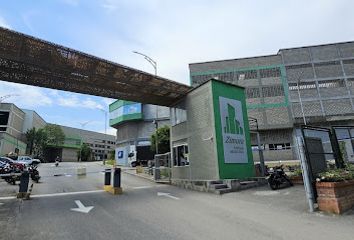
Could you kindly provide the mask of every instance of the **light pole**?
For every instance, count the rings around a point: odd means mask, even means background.
[[[106,133],[107,131],[107,111],[103,110],[105,109],[99,108],[97,109],[104,113],[105,117],[105,121],[104,125],[105,129],[105,134],[108,134]]]
[[[142,53],[135,51],[133,51],[133,53],[143,56],[145,60],[147,60],[153,67],[155,71],[155,77],[157,74],[157,65],[156,61],[153,60],[153,59],[146,55]]]
[[[104,113],[105,117],[105,124],[104,122],[105,128],[105,136],[107,133],[106,134],[107,130],[107,111],[103,110],[105,109],[99,108],[98,108],[100,111]],[[105,158],[106,146],[103,154],[103,165],[105,165],[105,160],[106,160]],[[107,154],[108,156],[108,152],[107,150]]]
[[[158,124],[158,105],[154,105],[156,106],[155,119],[153,122],[154,125],[155,123],[155,129],[156,129],[155,133],[156,139],[155,137],[156,154],[158,154],[158,138],[157,134]],[[147,60],[153,67],[155,72],[155,76],[157,76],[157,63],[153,59],[146,55],[142,53],[135,51],[132,52],[134,53],[143,56],[145,60]]]
[[[82,130],[81,129],[85,129],[84,128],[87,124],[91,122],[92,121],[88,121],[84,122],[79,122],[80,126],[81,125],[80,133],[81,131],[81,139],[83,139],[82,134]],[[81,148],[83,140],[82,141],[80,146],[79,155],[79,163],[81,160],[81,153],[82,149]]]
[[[300,93],[300,86],[301,76],[303,75],[303,71],[302,70],[297,80],[297,90],[300,104],[302,115],[304,123],[304,125],[307,125],[306,120],[306,118],[304,112],[302,101]]]

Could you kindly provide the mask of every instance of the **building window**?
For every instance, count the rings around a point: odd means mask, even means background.
[[[260,98],[260,93],[259,88],[246,88],[246,95],[248,99],[251,98]]]
[[[189,166],[189,160],[188,153],[189,153],[188,149],[188,145],[179,145],[181,146],[177,146],[173,147],[173,160],[174,166]]]
[[[269,150],[284,150],[291,149],[291,147],[290,143],[280,143],[278,144],[269,144]]]
[[[276,77],[280,77],[281,73],[280,75],[280,69],[278,68],[272,68],[268,69],[262,69],[260,70],[260,74],[261,78],[267,78]]]

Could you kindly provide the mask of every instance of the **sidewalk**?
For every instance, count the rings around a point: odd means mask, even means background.
[[[137,173],[137,169],[136,168],[120,167],[122,168],[122,172],[132,175],[142,178],[143,178],[156,183],[169,184],[170,184],[170,182],[167,178],[166,180],[162,179],[157,181],[154,180],[154,176],[152,175],[150,175],[145,172],[146,170],[147,169],[143,168],[143,172],[141,173]]]

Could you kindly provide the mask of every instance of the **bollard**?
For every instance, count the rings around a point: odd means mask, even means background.
[[[113,187],[111,184],[111,169],[106,169],[105,172],[105,183],[104,190],[111,193],[115,195],[117,194],[121,194],[122,193],[121,182],[121,169],[119,168],[114,168],[113,173]]]
[[[19,192],[17,196],[17,198],[22,198],[26,197],[28,189],[29,180],[29,176],[30,176],[28,171],[25,171],[21,174],[19,188]]]
[[[111,169],[105,169],[105,173],[104,184],[106,186],[110,186],[111,182]]]
[[[116,188],[120,188],[121,186],[121,170],[120,168],[116,168],[114,169],[113,182],[113,187]]]
[[[154,180],[157,181],[161,179],[160,170],[160,162],[158,158],[157,159],[155,154],[155,161],[154,176]]]

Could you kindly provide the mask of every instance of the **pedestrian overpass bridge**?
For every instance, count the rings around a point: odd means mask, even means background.
[[[189,86],[112,62],[56,44],[0,27],[0,80],[17,83],[49,88],[118,99],[128,100],[143,103],[147,103],[165,106],[170,106],[188,93],[192,89]]]

